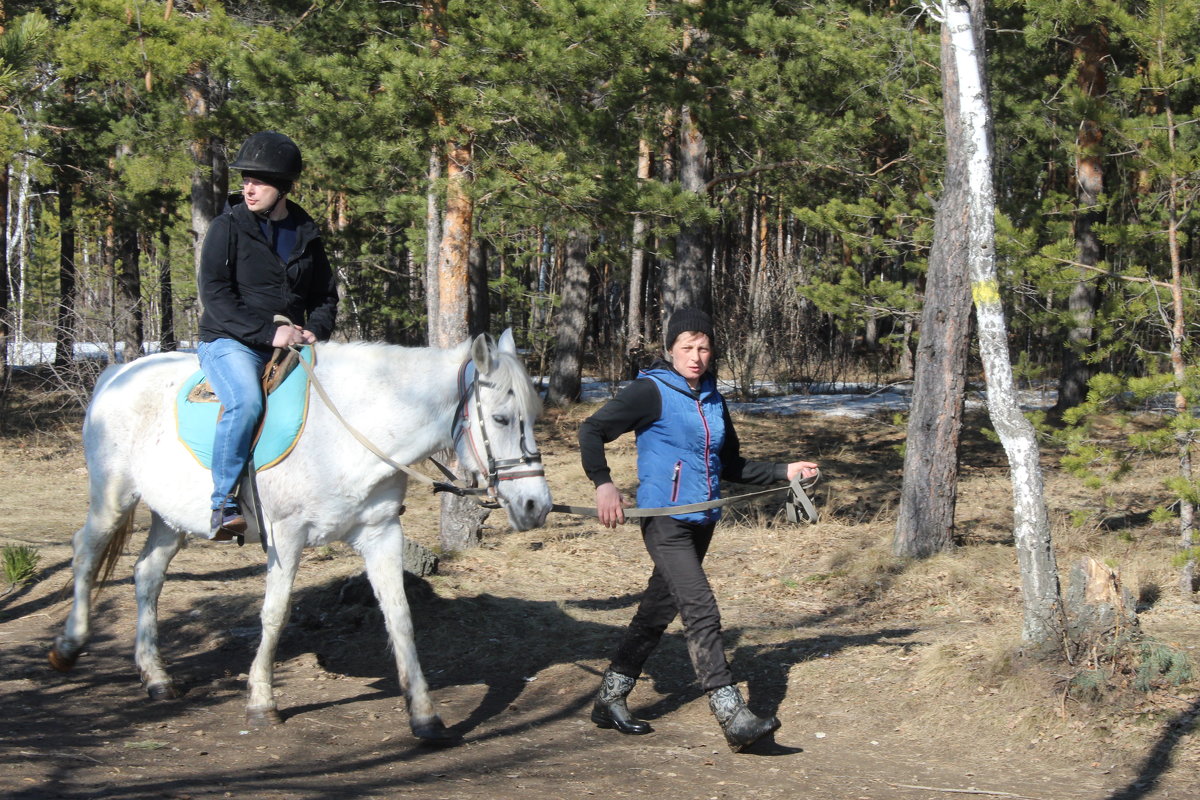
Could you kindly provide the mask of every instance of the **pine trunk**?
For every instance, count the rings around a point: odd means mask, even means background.
[[[439,285],[439,255],[441,247],[441,218],[438,191],[438,184],[441,178],[442,168],[442,155],[438,145],[434,145],[431,150],[428,168],[426,202],[426,238],[425,292],[427,319],[426,327],[429,344],[434,344],[438,341]]]
[[[942,195],[937,205],[933,240],[928,264],[921,329],[914,369],[913,400],[908,423],[903,478],[893,552],[900,557],[925,558],[952,547],[958,480],[958,449],[961,433],[971,309],[969,277],[961,267],[967,262],[971,235],[968,208],[968,154],[963,144],[962,120],[950,102],[958,82],[949,32],[942,29],[942,76],[947,134],[947,161]]]
[[[675,258],[666,272],[662,293],[664,319],[668,319],[673,312],[682,308],[698,308],[710,310],[710,301],[706,260],[707,242],[707,226],[701,221],[684,224],[676,238]],[[707,145],[690,108],[684,106],[680,115],[680,183],[683,190],[703,196],[707,194],[706,162],[707,158]]]
[[[470,315],[469,258],[473,211],[473,202],[468,185],[471,178],[471,146],[469,142],[455,141],[448,144],[446,166],[446,201],[439,256],[438,283],[437,345],[451,348],[468,337],[470,329]]]
[[[469,260],[473,211],[473,201],[469,188],[472,166],[471,143],[467,141],[451,141],[447,147],[446,170],[446,200],[438,259],[436,328],[429,332],[437,337],[430,343],[442,347],[453,347],[466,339],[470,332],[470,305]],[[439,540],[444,551],[453,552],[478,546],[482,538],[482,524],[488,513],[472,499],[446,493],[442,495]],[[461,475],[464,470],[455,462],[452,467]]]
[[[73,204],[75,186],[68,178],[65,167],[57,170],[60,239],[59,256],[59,296],[55,340],[55,366],[61,368],[67,367],[73,362],[76,333],[75,323],[78,275],[75,259],[76,243],[75,239],[76,227]],[[63,165],[70,163],[64,158]]]
[[[123,360],[128,362],[142,356],[144,335],[144,313],[141,299],[140,252],[138,245],[138,233],[129,218],[120,220],[115,231],[117,253],[115,282],[116,286],[115,322],[118,341],[124,344]]]
[[[179,344],[175,327],[174,300],[174,293],[170,257],[170,235],[165,227],[160,233],[160,245],[156,260],[158,269],[159,297],[160,304],[159,315],[160,329],[159,346],[161,352],[172,352],[177,350]],[[164,218],[168,216],[168,209],[162,211]]]
[[[1085,119],[1080,124],[1077,135],[1077,153],[1075,171],[1078,208],[1075,221],[1075,240],[1081,272],[1068,297],[1068,327],[1055,409],[1058,414],[1083,402],[1092,370],[1084,358],[1092,345],[1098,296],[1094,273],[1090,268],[1096,266],[1102,258],[1101,246],[1095,227],[1104,220],[1098,208],[1103,188],[1103,154],[1100,150],[1103,133],[1096,119]],[[1077,83],[1081,94],[1094,100],[1105,96],[1107,90],[1104,62],[1108,56],[1107,32],[1100,26],[1089,26],[1080,32],[1074,58],[1078,66]]]
[[[643,297],[645,284],[646,240],[648,224],[644,214],[634,214],[632,237],[632,242],[625,352],[626,356],[626,376],[635,375],[647,343],[643,336]],[[640,138],[637,174],[639,184],[648,181],[651,176],[651,147],[648,139]]]
[[[587,265],[588,242],[586,238],[576,231],[569,234],[566,252],[561,304],[556,334],[556,349],[551,367],[547,399],[551,404],[563,406],[578,401],[580,397],[582,358],[584,341],[587,331],[587,312],[589,277]]]
[[[489,305],[487,243],[476,238],[471,241],[469,249],[468,267],[469,277],[469,314],[470,318],[469,335],[474,336],[487,331],[489,327],[490,310]]]
[[[228,172],[227,163],[223,154],[212,137],[204,136],[193,139],[189,144],[193,165],[191,180],[190,211],[193,246],[194,270],[198,281],[202,246],[212,220],[222,212],[228,191]],[[183,91],[184,106],[187,119],[196,124],[209,115],[210,103],[208,80],[205,72],[197,66],[189,75]]]

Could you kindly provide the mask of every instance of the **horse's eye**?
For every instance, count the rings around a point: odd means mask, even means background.
[[[497,414],[492,416],[493,421],[498,425],[502,426],[506,426],[510,424],[510,419],[508,416],[502,415]]]

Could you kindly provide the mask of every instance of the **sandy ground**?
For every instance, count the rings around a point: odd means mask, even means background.
[[[144,527],[98,602],[93,639],[72,674],[53,673],[45,656],[68,608],[61,592],[70,578],[70,536],[86,514],[86,472],[72,418],[46,423],[0,439],[0,545],[28,544],[42,555],[37,578],[0,596],[0,796],[7,798],[512,798],[516,800],[587,797],[886,799],[911,800],[970,796],[1053,800],[1120,800],[1200,797],[1200,750],[1195,732],[1200,690],[1195,682],[1092,701],[1067,686],[1080,665],[1043,669],[1014,657],[1020,629],[1019,587],[1002,453],[981,439],[966,447],[959,514],[963,546],[920,564],[896,564],[887,553],[903,432],[881,421],[823,417],[746,418],[738,423],[746,451],[758,457],[813,456],[824,466],[820,525],[792,527],[770,506],[740,511],[720,528],[707,564],[721,605],[731,663],[752,708],[779,714],[784,728],[751,754],[730,753],[694,682],[679,629],[671,631],[630,700],[655,729],[648,737],[626,737],[591,725],[587,714],[599,675],[650,569],[635,527],[607,531],[588,520],[554,514],[546,529],[511,534],[498,512],[483,547],[442,562],[437,574],[410,584],[422,662],[443,718],[463,739],[456,747],[430,748],[412,739],[378,610],[345,586],[362,569],[356,554],[341,545],[308,552],[276,666],[282,725],[259,731],[244,723],[245,677],[257,640],[264,560],[262,550],[194,541],[173,562],[160,610],[162,647],[184,697],[151,703],[140,685],[131,657],[135,606],[130,575]],[[1089,497],[1062,476],[1052,476],[1051,501],[1059,529],[1060,566],[1083,553],[1119,562],[1142,596],[1161,595],[1140,615],[1144,633],[1194,658],[1200,638],[1196,606],[1169,598],[1169,526],[1114,530],[1065,524]],[[544,418],[538,430],[556,500],[591,505],[577,462],[572,433],[586,408]],[[414,493],[404,522],[413,540],[436,545],[433,501]],[[628,470],[633,452],[630,442],[614,447],[614,459]]]

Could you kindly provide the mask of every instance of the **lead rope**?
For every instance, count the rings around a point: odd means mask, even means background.
[[[814,476],[804,481],[798,474],[788,485],[708,501],[676,506],[652,508],[629,508],[623,510],[624,516],[630,519],[664,516],[672,516],[708,510],[760,497],[787,491],[790,495],[785,503],[785,511],[789,521],[795,523],[806,521],[813,524],[818,523],[819,515],[806,490],[812,488],[819,479],[819,472]],[[550,510],[583,516],[598,517],[597,508],[591,507],[553,504]]]
[[[698,512],[777,493],[788,491],[789,496],[785,504],[787,518],[794,523],[805,521],[815,524],[820,518],[806,490],[814,486],[819,478],[819,473],[806,481],[798,475],[787,485],[710,501],[678,506],[654,508],[632,508],[623,510],[625,517],[633,519],[646,517],[667,516]],[[480,505],[490,505],[477,498],[488,493],[487,489],[461,486],[452,471],[434,459],[428,458],[442,472],[449,482],[437,481],[392,459],[380,450],[342,416],[318,379],[311,365],[301,358],[300,363],[305,370],[313,387],[334,416],[360,444],[390,466],[433,488],[434,492],[448,491],[461,496],[475,496]],[[552,504],[552,511],[584,516],[598,517],[598,511],[593,507]]]

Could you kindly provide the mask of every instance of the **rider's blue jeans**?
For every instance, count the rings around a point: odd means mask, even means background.
[[[232,339],[221,338],[210,342],[201,342],[197,348],[200,364],[209,382],[224,407],[216,426],[212,459],[213,490],[211,508],[223,508],[248,462],[254,430],[264,407],[261,385],[261,374],[270,357],[269,352],[261,352]]]

